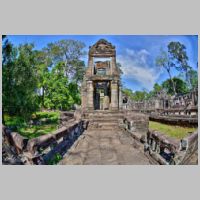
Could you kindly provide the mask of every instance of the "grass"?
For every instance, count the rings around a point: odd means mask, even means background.
[[[191,132],[193,132],[198,128],[185,127],[170,125],[159,123],[160,122],[149,121],[149,129],[152,130],[156,130],[164,134],[177,139],[181,139],[191,134]]]
[[[26,122],[25,122],[23,118],[19,116],[13,116],[5,115],[5,125],[11,128],[12,130],[17,132],[23,136],[28,138],[29,139],[33,138],[46,134],[50,133],[56,130],[58,126],[58,122],[60,114],[59,112],[37,112],[33,114],[32,113],[31,120],[35,121],[33,120],[39,121],[43,119],[47,119],[39,125],[30,125]]]
[[[57,124],[50,124],[46,125],[42,124],[44,125],[35,125],[31,127],[23,127],[18,129],[18,132],[23,136],[29,138],[29,139],[38,137],[45,134],[48,134],[56,130],[57,128]]]

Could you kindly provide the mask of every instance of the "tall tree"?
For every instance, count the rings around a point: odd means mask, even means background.
[[[198,72],[196,70],[190,69],[188,72],[188,79],[189,87],[190,89],[194,89],[194,88],[198,87]]]
[[[35,61],[34,59],[35,55],[32,44],[28,44],[22,45],[18,48],[14,48],[11,43],[6,43],[3,49],[3,84],[3,109],[10,114],[18,114],[27,119],[31,113],[37,109],[37,102],[36,87],[37,83],[35,65]]]
[[[52,61],[52,65],[54,65],[54,66],[60,62],[64,62],[65,70],[65,75],[69,78],[76,81],[83,77],[80,76],[80,75],[84,70],[84,64],[81,60],[81,57],[85,55],[85,51],[83,50],[85,46],[85,44],[79,41],[73,40],[60,40],[60,41],[53,43],[49,43],[45,49],[44,49],[47,53],[49,57],[50,57]]]
[[[188,72],[191,68],[188,64],[188,58],[185,45],[184,45],[179,42],[170,42],[168,45],[168,50],[170,58],[171,61],[177,70],[181,72],[185,73],[186,81],[189,81]]]
[[[51,64],[51,61],[46,52],[42,51],[36,51],[36,55],[35,57],[36,61],[37,77],[37,86],[38,90],[39,100],[40,107],[44,108],[45,106],[44,104],[45,92],[47,89],[47,84],[49,76],[49,68]]]
[[[9,41],[5,39],[7,37],[3,37],[2,56],[3,57],[2,62],[2,118],[3,124],[5,120],[4,119],[5,112],[11,112],[12,108],[12,101],[14,100],[11,95],[12,95],[14,87],[13,88],[14,82],[14,75],[13,71],[14,71],[17,53],[17,49],[13,47],[13,46]]]
[[[188,92],[188,88],[186,82],[183,81],[183,80],[176,77],[175,78],[174,76],[173,81],[175,84],[176,89],[175,87],[175,90],[178,91],[176,92],[180,94]],[[173,95],[174,93],[174,91],[171,84],[171,80],[169,79],[168,79],[162,83],[162,87],[166,90],[168,94]]]
[[[46,108],[53,109],[67,110],[71,108],[75,104],[80,104],[80,94],[77,83],[72,82],[70,83],[68,79],[64,74],[65,68],[65,63],[61,62],[54,66],[49,74],[47,81],[47,87],[45,91],[44,104]]]
[[[175,84],[172,78],[171,72],[173,68],[186,74],[186,80],[188,80],[188,72],[191,68],[188,64],[188,57],[186,51],[186,47],[182,44],[179,42],[170,42],[167,47],[168,48],[168,52],[161,50],[160,55],[156,58],[156,62],[157,66],[163,67],[167,72],[169,76],[170,80],[173,90],[173,94],[176,94],[177,91],[176,90]]]
[[[161,48],[160,54],[156,59],[156,65],[165,69],[167,72],[169,76],[171,84],[173,89],[173,93],[176,94],[176,91],[174,82],[172,78],[171,71],[172,68],[174,68],[174,63],[172,62],[171,61],[170,57],[168,53],[162,49]]]

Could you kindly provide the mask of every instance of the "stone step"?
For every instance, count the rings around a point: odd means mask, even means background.
[[[113,116],[90,116],[92,117],[88,117],[86,118],[92,120],[93,119],[98,120],[99,118],[99,120],[103,119],[107,120],[111,119],[114,120],[123,119],[123,117]]]
[[[124,114],[119,112],[111,113],[107,113],[101,112],[103,113],[99,112],[95,112],[91,113],[84,113],[85,116],[116,116],[123,117]]]
[[[106,122],[104,123],[111,122],[117,122],[121,119],[104,119],[106,118],[97,119],[93,118],[95,119],[89,119],[89,121],[94,122],[103,122],[101,123]]]
[[[117,122],[91,122],[90,121],[89,126],[94,126],[92,125],[97,126],[117,126],[120,124]]]
[[[112,127],[114,126],[110,127],[100,127],[96,128],[94,127],[90,127],[86,130],[93,131],[108,131],[113,130],[115,131],[119,130],[118,127]]]

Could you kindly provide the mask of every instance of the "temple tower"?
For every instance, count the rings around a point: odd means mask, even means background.
[[[91,47],[89,47],[88,64],[82,85],[82,107],[83,111],[92,110],[119,110],[122,106],[121,84],[120,83],[120,72],[116,64],[116,53],[115,46],[102,38]]]

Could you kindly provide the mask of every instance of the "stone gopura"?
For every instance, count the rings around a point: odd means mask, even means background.
[[[120,79],[120,72],[116,64],[116,53],[115,46],[103,39],[101,39],[91,47],[90,46],[89,53],[88,66],[86,72],[82,85],[82,111],[103,110],[118,110],[122,108],[122,99]]]

